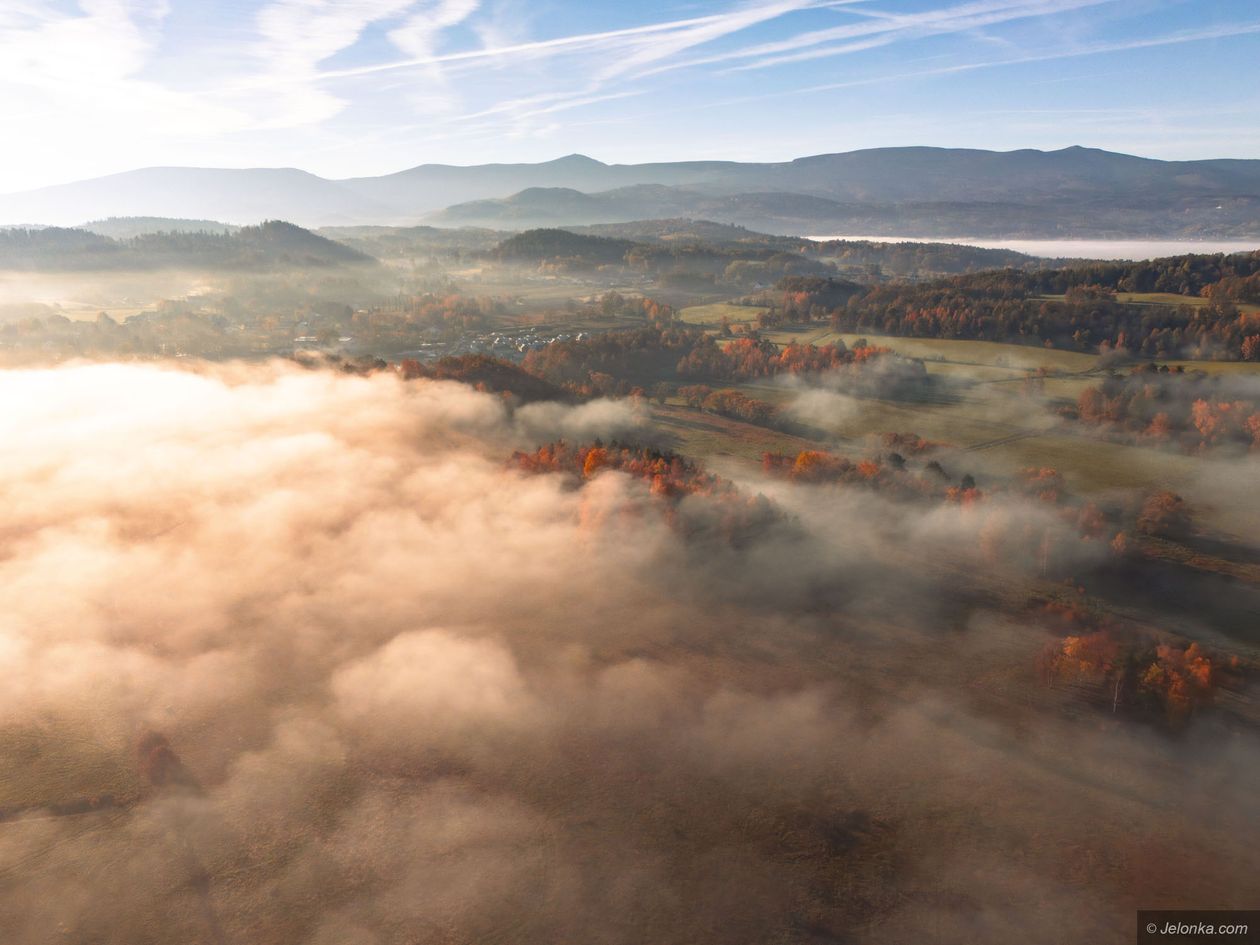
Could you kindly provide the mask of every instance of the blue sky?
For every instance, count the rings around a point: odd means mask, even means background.
[[[536,161],[578,151],[611,162],[713,158],[780,160],[815,153],[911,144],[1000,149],[1093,146],[1163,158],[1260,157],[1260,0],[708,0],[684,4],[649,0],[219,0],[0,0],[0,192],[152,165],[298,166],[333,178],[382,173],[426,162]]]

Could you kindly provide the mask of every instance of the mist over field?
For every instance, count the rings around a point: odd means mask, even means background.
[[[955,506],[929,514],[882,499],[829,501],[753,480],[786,514],[741,548],[672,527],[644,484],[611,470],[575,485],[560,475],[524,476],[505,457],[545,436],[615,434],[636,424],[627,403],[511,410],[498,397],[453,384],[265,366],[82,365],[2,373],[5,519],[0,552],[0,654],[6,820],[0,824],[0,921],[14,945],[47,942],[50,928],[71,941],[384,943],[410,940],[548,942],[1097,941],[1118,935],[1143,900],[1244,904],[1255,890],[1256,742],[1210,727],[1172,743],[1152,730],[1083,723],[1032,681],[1027,694],[990,687],[970,667],[1024,648],[1037,630],[1000,614],[996,600],[955,585],[985,517]],[[86,797],[96,806],[72,817],[38,813]],[[1002,514],[1045,515],[1017,502]]]

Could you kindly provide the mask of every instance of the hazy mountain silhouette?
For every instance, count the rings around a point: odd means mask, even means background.
[[[334,181],[293,169],[242,169],[154,168],[0,197],[0,222],[62,224],[113,216],[208,218],[234,224],[278,216],[304,225],[429,223],[514,228],[605,223],[654,217],[694,217],[779,232],[910,232],[923,234],[1260,237],[1260,160],[1162,161],[1078,147],[1049,152],[1026,150],[1009,152],[913,147],[877,149],[815,156],[779,163],[697,162],[609,165],[578,154],[541,164],[422,165],[390,175]]]

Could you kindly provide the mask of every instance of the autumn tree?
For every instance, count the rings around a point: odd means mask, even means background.
[[[1189,508],[1183,498],[1175,493],[1164,490],[1148,496],[1143,503],[1136,525],[1139,531],[1149,535],[1174,539],[1184,538],[1190,533],[1192,519]]]
[[[1211,659],[1197,643],[1191,642],[1185,649],[1170,645],[1159,645],[1156,649],[1156,658],[1144,671],[1140,680],[1140,689],[1160,701],[1171,721],[1181,721],[1197,709],[1212,702],[1216,686],[1216,672]]]

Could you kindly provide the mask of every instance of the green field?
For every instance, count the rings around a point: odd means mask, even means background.
[[[1152,292],[1147,293],[1133,292],[1119,292],[1115,293],[1116,302],[1162,306],[1176,306],[1185,305],[1193,307],[1207,306],[1212,300],[1198,296],[1187,296],[1174,293]],[[1235,306],[1242,312],[1260,312],[1260,305],[1250,303],[1234,302]],[[1038,296],[1048,300],[1062,301],[1066,297],[1061,294],[1055,295],[1054,294]]]
[[[688,307],[681,310],[678,317],[685,323],[696,325],[719,325],[724,318],[733,323],[751,322],[759,315],[769,309],[765,307],[736,305],[729,303],[715,303]]]
[[[1208,305],[1211,300],[1206,298],[1195,296],[1185,296],[1172,293],[1117,293],[1116,297],[1117,301],[1138,304],[1165,305],[1188,305],[1196,307]],[[1253,313],[1260,312],[1260,305],[1235,301],[1235,305],[1240,311]]]
[[[805,449],[817,448],[822,444],[812,440],[681,406],[665,405],[653,407],[653,423],[666,441],[663,445],[672,450],[695,458],[711,461],[715,458],[728,457],[751,463],[759,463],[764,452],[795,453]]]
[[[1157,362],[1172,367],[1181,367],[1187,370],[1196,370],[1211,374],[1245,375],[1250,374],[1260,376],[1260,362],[1222,361],[1200,361],[1171,360]]]
[[[879,449],[879,435],[888,432],[911,432],[952,446],[939,457],[952,475],[986,472],[1005,475],[1026,467],[1052,467],[1062,472],[1074,492],[1087,495],[1111,494],[1123,490],[1153,491],[1164,487],[1193,494],[1202,479],[1220,465],[1212,459],[1105,440],[1056,421],[1050,412],[1039,413],[1034,402],[1013,402],[1004,396],[983,393],[954,403],[922,403],[853,398],[830,417],[811,417],[813,431],[809,436],[789,434],[675,405],[654,408],[655,425],[665,436],[667,447],[707,462],[724,459],[751,465],[759,462],[763,451],[794,453],[804,449],[827,449],[857,458]],[[1220,532],[1246,538],[1260,529],[1260,510],[1215,507],[1199,502],[1196,509],[1201,521]],[[747,396],[787,406],[798,394],[769,380],[738,386]]]
[[[939,361],[952,364],[1006,369],[1021,376],[1029,371],[1042,367],[1057,371],[1083,372],[1094,369],[1098,363],[1098,355],[998,342],[945,339],[911,338],[865,333],[839,333],[824,326],[803,331],[792,330],[763,332],[763,336],[778,344],[799,343],[820,345],[842,341],[851,348],[860,338],[908,357],[921,358],[928,362]]]
[[[777,344],[800,343],[826,344],[840,340],[851,346],[861,337],[906,356],[924,359],[929,375],[939,380],[939,396],[926,402],[838,398],[834,414],[809,418],[817,430],[817,445],[855,455],[869,452],[876,436],[885,432],[911,432],[952,445],[960,451],[945,465],[957,472],[988,470],[1005,473],[1026,466],[1055,467],[1067,477],[1070,487],[1083,494],[1125,489],[1150,490],[1165,488],[1192,491],[1214,460],[1106,440],[1057,420],[1050,408],[1055,401],[1070,402],[1101,377],[1097,355],[991,342],[908,338],[833,332],[827,327],[769,332],[762,334]],[[700,455],[713,454],[754,458],[767,446],[762,442],[739,445],[740,432],[759,429],[695,413],[705,418],[705,436],[697,429],[682,437],[683,445]],[[1200,508],[1204,522],[1224,532],[1241,535],[1260,527],[1260,515]],[[797,399],[797,391],[771,380],[758,380],[738,386],[748,396],[785,406]],[[1167,362],[1214,373],[1260,373],[1260,364],[1233,362]],[[1024,382],[1038,367],[1050,370],[1041,389],[1050,404],[1024,397]],[[784,444],[799,449],[811,441],[788,437]]]

